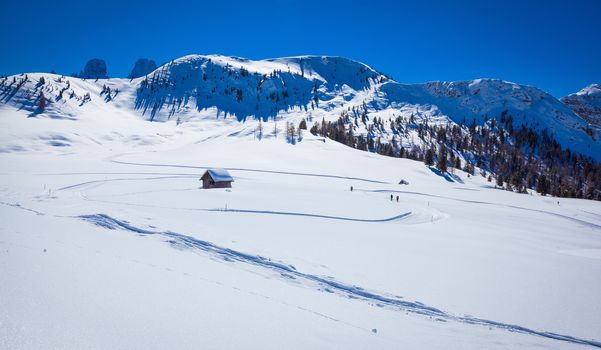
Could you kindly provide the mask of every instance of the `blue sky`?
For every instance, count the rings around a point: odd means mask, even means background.
[[[24,1],[2,0],[3,17],[0,23],[0,75],[53,70],[65,74],[80,71],[89,58],[98,57],[106,60],[110,77],[126,77],[137,58],[148,57],[160,63],[189,53],[234,55],[254,59],[307,54],[344,56],[358,60],[394,77],[397,81],[410,83],[434,80],[462,80],[483,77],[498,78],[540,87],[558,97],[577,90],[591,83],[601,83],[601,31],[598,24],[601,17],[601,1],[411,1],[295,1],[188,1],[172,0],[163,2],[147,1]]]

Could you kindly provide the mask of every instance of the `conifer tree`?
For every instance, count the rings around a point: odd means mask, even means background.
[[[432,166],[434,163],[434,153],[432,149],[430,148],[426,150],[426,151],[424,159],[424,163],[428,166]]]
[[[504,183],[502,176],[503,175],[498,174],[496,177],[496,186],[502,187],[503,185],[503,181]]]
[[[442,144],[439,149],[438,157],[436,167],[439,170],[444,174],[447,170],[447,154],[446,145]]]
[[[461,169],[461,161],[458,155],[456,158],[455,156],[454,167],[454,168],[459,169]]]
[[[47,103],[47,101],[42,91],[41,93],[41,90],[38,99],[38,110],[40,113],[44,111],[46,107]]]
[[[536,189],[537,193],[539,193],[544,196],[548,193],[548,187],[547,180],[545,174],[543,174],[538,177],[537,185]]]

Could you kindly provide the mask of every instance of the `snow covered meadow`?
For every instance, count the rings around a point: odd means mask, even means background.
[[[527,195],[497,189],[486,178],[456,170],[452,176],[442,177],[420,162],[363,152],[308,134],[296,146],[286,142],[282,131],[276,138],[271,133],[274,121],[266,122],[263,140],[256,139],[255,122],[207,118],[178,125],[174,122],[150,123],[135,116],[104,109],[76,120],[29,116],[25,111],[2,106],[0,118],[0,348],[7,349],[130,349],[134,348],[305,349],[497,349],[518,348],[581,349],[601,346],[601,202]],[[200,176],[209,167],[227,168],[235,180],[231,189],[201,189]]]

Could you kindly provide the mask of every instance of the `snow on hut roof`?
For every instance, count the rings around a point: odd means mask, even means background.
[[[227,170],[223,169],[208,169],[207,172],[215,182],[219,182],[234,181],[232,177]]]

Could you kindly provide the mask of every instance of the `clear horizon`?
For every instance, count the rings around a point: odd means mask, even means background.
[[[155,2],[126,2],[107,1],[99,5],[66,1],[54,4],[39,1],[5,4],[6,14],[12,14],[1,23],[4,35],[0,38],[1,47],[8,48],[0,58],[0,74],[7,75],[31,72],[55,72],[67,75],[80,71],[90,58],[100,58],[106,61],[110,77],[126,77],[138,58],[152,58],[158,65],[186,54],[218,54],[256,59],[304,55],[344,56],[364,63],[402,83],[416,83],[437,80],[449,81],[494,78],[538,87],[559,98],[594,83],[601,83],[601,69],[596,61],[601,55],[601,43],[596,22],[601,15],[601,4],[595,1],[549,2],[530,2],[526,4],[514,1],[484,4],[476,1],[463,1],[450,4],[442,1],[385,3],[293,1],[230,2],[227,8],[215,3],[202,3],[175,0],[166,5]]]

